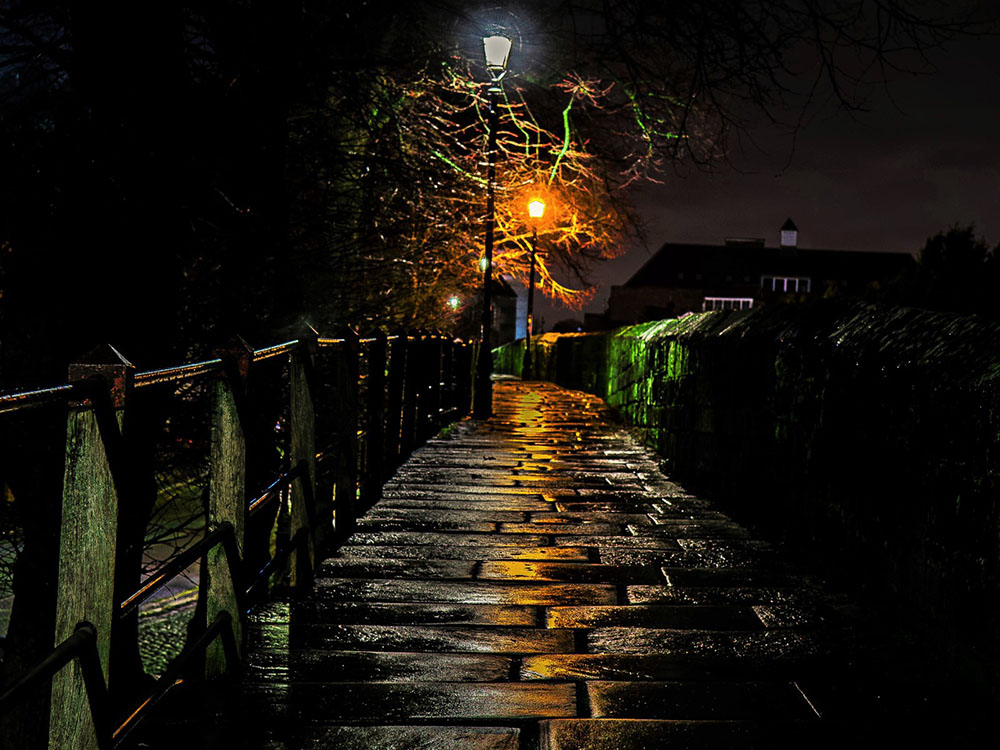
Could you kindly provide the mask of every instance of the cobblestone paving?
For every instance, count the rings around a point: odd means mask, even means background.
[[[601,400],[543,383],[499,382],[495,390],[495,417],[487,423],[464,421],[417,452],[385,488],[382,500],[360,520],[357,534],[323,566],[309,599],[272,605],[257,614],[251,626],[245,728],[257,745],[269,748],[468,748],[479,750],[666,748],[825,747],[902,735],[900,718],[919,728],[927,703],[920,689],[933,678],[922,676],[906,645],[886,640],[858,611],[785,563],[778,551],[660,473],[657,457],[611,421]]]

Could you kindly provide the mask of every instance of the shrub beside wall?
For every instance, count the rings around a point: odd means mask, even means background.
[[[601,396],[624,415],[662,455],[671,474],[697,484],[723,501],[741,518],[759,522],[815,560],[830,575],[843,577],[915,615],[915,621],[984,645],[997,642],[1000,622],[1000,325],[976,318],[914,310],[819,301],[808,305],[768,306],[745,311],[710,313],[628,327],[603,334],[545,335],[534,340],[538,376]],[[521,362],[504,348],[497,352],[497,368],[517,374]]]

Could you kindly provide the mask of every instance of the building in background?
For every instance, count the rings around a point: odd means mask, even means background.
[[[727,238],[722,245],[667,243],[623,285],[611,287],[607,310],[603,316],[587,316],[587,329],[608,328],[644,321],[676,317],[685,313],[724,309],[744,309],[775,300],[803,299],[834,295],[861,296],[873,286],[892,280],[915,263],[911,254],[812,249],[798,247],[798,228],[789,218],[781,228],[779,246],[769,248],[761,238]]]
[[[491,343],[494,347],[514,340],[516,335],[518,295],[503,277],[494,277],[492,281],[491,296],[493,313]],[[456,336],[469,340],[479,340],[481,332],[481,320],[482,298],[481,292],[469,298],[462,306],[453,331]]]

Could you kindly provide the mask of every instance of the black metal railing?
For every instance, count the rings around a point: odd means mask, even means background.
[[[55,648],[0,696],[0,713],[14,710],[41,683],[51,681],[50,745],[118,748],[174,687],[239,669],[245,615],[275,585],[298,589],[310,585],[314,565],[350,534],[359,515],[376,501],[381,486],[411,451],[439,429],[470,411],[474,346],[433,331],[377,333],[361,338],[350,329],[335,337],[320,337],[313,331],[298,339],[254,350],[238,339],[219,351],[215,359],[138,373],[110,347],[71,368],[71,384],[0,396],[0,414],[25,412],[42,406],[63,406],[68,414],[63,504],[63,539],[60,552]],[[194,383],[210,391],[204,535],[145,576],[115,555],[123,548],[117,516],[120,496],[141,483],[128,459],[125,414],[141,407],[135,392],[177,394]],[[189,641],[143,696],[122,697],[103,678],[123,638],[139,631],[121,626],[194,564],[200,564],[202,585]],[[271,456],[285,467],[269,477],[255,466],[259,456]],[[80,571],[107,570],[107,577],[83,581]],[[132,591],[118,601],[112,592]],[[76,659],[80,670],[64,669]],[[78,721],[85,711],[91,723]]]

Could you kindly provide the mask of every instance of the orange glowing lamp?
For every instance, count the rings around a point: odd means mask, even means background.
[[[530,201],[528,205],[528,210],[530,218],[537,221],[543,217],[545,209],[545,203],[541,199],[535,198]]]

